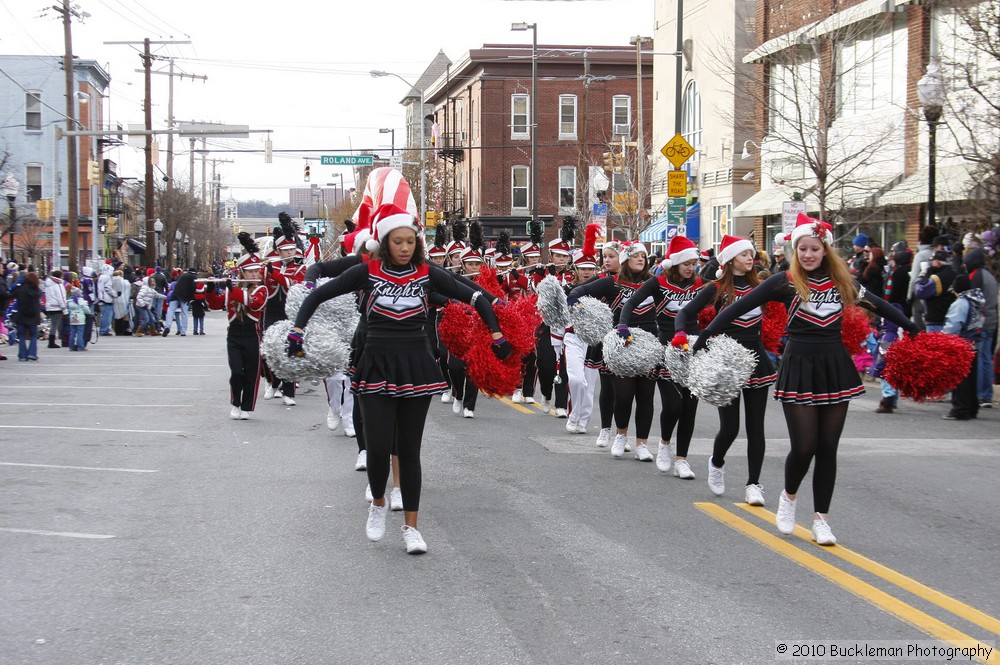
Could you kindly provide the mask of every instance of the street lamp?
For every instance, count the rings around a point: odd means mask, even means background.
[[[940,121],[944,106],[947,100],[947,90],[945,82],[941,74],[940,65],[935,59],[931,59],[928,64],[924,76],[917,82],[917,92],[918,98],[923,108],[925,118],[928,124],[929,138],[927,219],[925,224],[933,224],[936,218],[935,204],[936,184],[936,129]]]
[[[14,261],[14,239],[16,220],[16,211],[14,205],[19,188],[19,183],[9,171],[0,184],[0,189],[7,200],[8,204],[9,226],[9,261]]]
[[[426,220],[426,210],[425,145],[424,127],[425,123],[424,110],[425,103],[424,90],[420,88],[420,111],[419,115],[420,125],[419,137],[420,147],[420,223],[424,224]],[[371,70],[370,75],[374,78],[379,78],[387,76],[393,76],[401,81],[412,89],[417,87],[397,74],[379,70]]]
[[[532,31],[532,51],[531,58],[532,62],[531,75],[532,81],[531,104],[531,198],[531,220],[536,222],[538,213],[537,206],[537,153],[538,149],[537,132],[537,36],[537,23],[512,23],[511,31]]]
[[[395,153],[394,150],[394,140],[395,128],[380,128],[379,131],[380,134],[391,133],[391,154],[393,157]]]
[[[156,254],[155,265],[159,266],[161,262],[160,249],[160,235],[163,229],[163,224],[158,217],[153,225],[156,242],[155,254]],[[149,251],[148,246],[146,251]]]

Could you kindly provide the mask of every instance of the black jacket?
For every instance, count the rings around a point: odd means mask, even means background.
[[[17,298],[17,311],[12,317],[15,323],[19,323],[29,325],[38,325],[41,321],[41,289],[27,283],[22,283],[12,291],[12,297]]]
[[[173,290],[172,297],[175,301],[188,302],[194,298],[196,288],[195,279],[195,274],[190,272],[183,272],[177,279]]]

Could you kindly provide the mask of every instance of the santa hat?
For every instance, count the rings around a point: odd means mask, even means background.
[[[663,263],[664,267],[669,267],[676,266],[691,260],[699,258],[700,254],[698,249],[694,242],[685,236],[675,235],[671,240],[668,246],[666,259]]]
[[[716,279],[721,278],[722,274],[722,267],[743,252],[749,250],[754,251],[755,249],[753,244],[750,240],[743,238],[729,235],[725,235],[721,242],[717,257],[719,264],[719,268],[716,273]]]
[[[828,223],[808,216],[803,213],[798,213],[796,225],[791,234],[790,241],[794,249],[799,239],[807,236],[818,238],[827,246],[832,246],[833,242],[833,231],[832,226]]]
[[[459,259],[463,262],[469,262],[473,261],[483,263],[483,255],[479,250],[473,247],[467,247],[461,254]]]
[[[773,241],[775,248],[783,248],[789,241],[791,237],[791,233],[784,233],[775,237]]]
[[[386,238],[394,230],[400,228],[409,228],[419,234],[421,230],[416,218],[409,212],[393,203],[385,203],[375,210],[372,220],[373,233],[371,239],[367,240],[365,244],[369,252],[377,251],[382,240]]]
[[[578,268],[598,268],[598,263],[596,257],[596,240],[602,229],[601,224],[593,223],[586,226],[583,248],[574,261],[574,266]]]
[[[699,255],[699,261],[705,262],[709,261],[711,257],[708,252],[707,249],[706,251],[702,251]]]
[[[627,241],[622,243],[619,249],[619,260],[623,263],[633,256],[640,253],[646,254],[648,257],[648,252],[645,246],[640,241]]]

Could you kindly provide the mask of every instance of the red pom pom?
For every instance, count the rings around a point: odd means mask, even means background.
[[[717,309],[713,306],[709,305],[701,310],[698,315],[697,320],[698,326],[700,330],[703,330],[713,321],[717,314]]]
[[[955,335],[935,332],[918,334],[915,338],[904,336],[891,345],[885,355],[886,365],[881,376],[905,397],[918,401],[935,398],[955,388],[968,375],[976,353],[970,342]]]
[[[769,301],[765,307],[763,315],[761,333],[761,340],[764,347],[767,351],[777,354],[780,348],[780,340],[784,336],[787,323],[787,311],[782,303],[775,301]]]
[[[842,317],[842,342],[852,357],[862,351],[862,346],[872,332],[871,322],[866,314],[858,307],[854,305],[845,305]]]
[[[504,297],[504,293],[497,279],[496,272],[492,267],[483,264],[478,273],[473,280],[495,297]]]
[[[472,342],[471,337],[474,321],[480,319],[473,312],[469,306],[463,303],[451,302],[442,308],[442,315],[438,327],[439,336],[441,341],[450,353],[460,357],[467,352]]]
[[[536,331],[541,322],[541,317],[537,307],[537,297],[533,294],[507,302],[505,306],[496,308],[496,315],[502,332],[514,351],[513,355],[518,356],[518,362],[534,350],[536,342]]]

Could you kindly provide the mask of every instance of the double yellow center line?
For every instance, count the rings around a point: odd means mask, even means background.
[[[715,519],[855,594],[863,599],[909,623],[930,636],[954,646],[964,646],[979,641],[972,637],[833,565],[801,549],[789,541],[763,529],[714,503],[696,502],[695,506]],[[843,546],[821,547],[825,553],[839,558],[996,635],[1000,635],[1000,620],[918,582]],[[774,514],[766,509],[736,503],[739,508],[773,525]],[[811,544],[811,532],[797,524],[793,535]],[[1000,664],[1000,658],[995,650],[990,657],[979,662]]]

